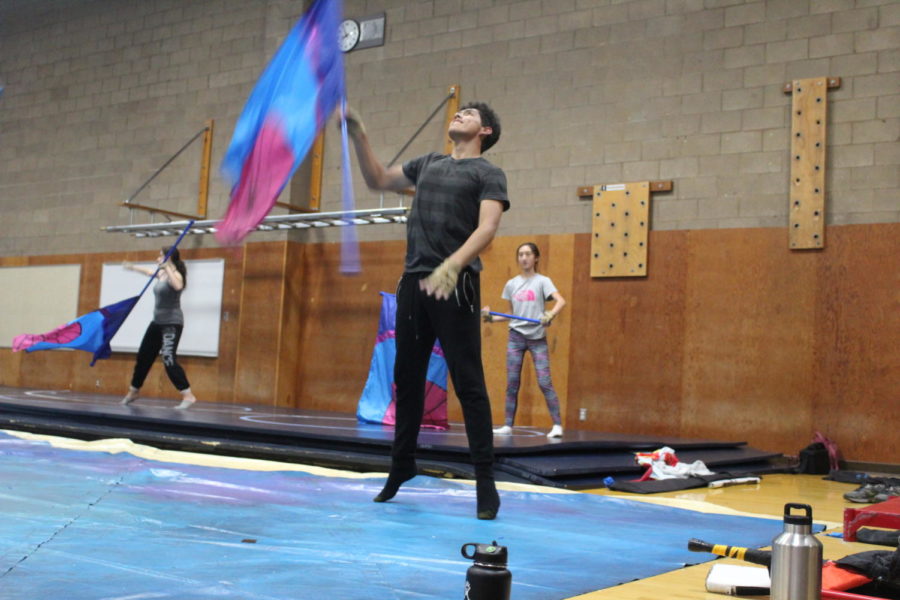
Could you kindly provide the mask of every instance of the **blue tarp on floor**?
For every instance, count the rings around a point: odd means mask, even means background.
[[[509,548],[514,600],[559,600],[701,562],[705,557],[685,550],[689,537],[748,547],[766,546],[782,529],[778,520],[706,514],[633,501],[585,494],[501,491],[502,507],[497,521],[476,520],[474,488],[464,483],[419,476],[404,486],[392,502],[377,505],[370,500],[380,489],[384,478],[361,479],[323,476],[291,471],[264,472],[157,462],[125,454],[57,449],[46,443],[0,435],[0,599],[46,598],[87,599],[322,599],[337,600],[461,598],[468,561],[458,553],[463,543],[496,541]]]

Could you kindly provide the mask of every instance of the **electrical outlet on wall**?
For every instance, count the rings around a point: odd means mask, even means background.
[[[579,411],[579,421],[585,421],[587,418],[587,409],[585,408],[580,408]]]

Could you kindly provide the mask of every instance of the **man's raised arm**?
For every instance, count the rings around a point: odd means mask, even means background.
[[[375,156],[369,143],[364,125],[356,112],[348,107],[346,114],[349,137],[353,140],[360,169],[367,185],[371,189],[381,191],[400,191],[415,185],[404,174],[400,165],[394,165],[386,168]]]

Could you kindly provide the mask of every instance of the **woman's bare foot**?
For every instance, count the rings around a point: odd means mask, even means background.
[[[129,387],[129,390],[125,396],[120,403],[122,405],[128,405],[134,401],[139,398],[139,389],[133,387]]]
[[[196,402],[196,398],[193,394],[190,389],[182,390],[182,401],[179,405],[175,407],[177,411],[178,410],[186,410]]]

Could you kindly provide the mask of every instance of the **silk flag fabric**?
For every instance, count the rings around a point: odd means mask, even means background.
[[[349,214],[354,208],[353,190],[350,163],[347,122],[346,121],[346,98],[342,98],[341,109],[342,162],[342,207],[345,214],[347,224],[342,227],[341,256],[340,271],[345,275],[361,273],[361,267],[358,242],[352,218]]]
[[[111,305],[106,306],[78,318],[45,334],[25,334],[14,337],[12,350],[29,352],[65,348],[77,349],[93,353],[92,367],[98,359],[108,358],[111,354],[110,341],[141,296],[135,296]]]
[[[393,374],[396,355],[395,330],[396,314],[396,298],[394,294],[381,292],[382,304],[377,337],[372,357],[368,378],[358,404],[357,419],[362,422],[391,425],[395,425],[396,388],[393,382]],[[426,379],[425,396],[425,405],[422,426],[442,430],[449,429],[447,414],[447,365],[438,341],[436,341],[429,361]]]
[[[315,138],[345,94],[343,59],[338,46],[338,31],[341,12],[341,0],[316,0],[291,31],[260,77],[237,121],[231,141],[223,159],[222,171],[231,186],[230,203],[224,218],[217,226],[217,239],[224,244],[239,244],[263,219],[273,207],[278,196],[311,148]]]

